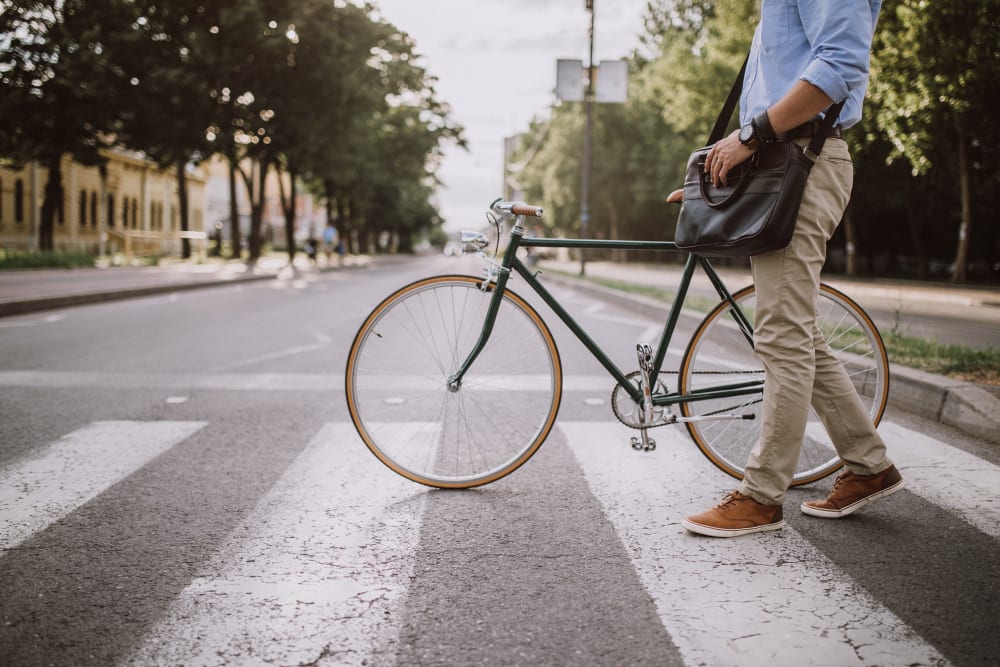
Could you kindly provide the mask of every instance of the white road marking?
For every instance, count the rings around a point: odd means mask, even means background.
[[[815,665],[940,664],[944,658],[793,529],[732,539],[705,538],[688,534],[678,523],[680,518],[709,508],[720,500],[718,489],[735,486],[734,480],[712,467],[680,430],[656,429],[657,449],[651,453],[635,453],[626,444],[631,431],[613,423],[564,423],[560,425],[590,485],[623,542],[636,569],[655,602],[662,621],[688,665],[794,666]]]
[[[319,342],[315,342],[291,347],[236,361],[232,363],[220,365],[209,369],[210,373],[253,365],[261,362],[303,354],[325,348],[327,343]]]
[[[401,619],[399,612],[413,568],[426,489],[392,473],[368,452],[348,422],[325,425],[287,471],[190,585],[177,597],[164,617],[125,664],[319,664],[358,665],[392,657]]]
[[[908,490],[954,513],[979,530],[995,538],[1000,538],[1000,468],[978,457],[895,423],[883,422],[878,429],[887,445],[889,456],[900,470]]]
[[[98,421],[71,433],[50,445],[38,456],[0,470],[0,551],[14,547],[98,495],[109,487],[133,473],[155,457],[187,438],[204,426],[204,422],[163,421],[155,422],[114,421]]]
[[[216,373],[198,374],[112,373],[80,371],[0,371],[0,387],[84,387],[239,390],[288,391],[342,391],[344,387],[344,376],[340,374],[286,373]],[[550,378],[546,375],[512,375],[490,377],[490,387],[500,390],[539,391],[551,391]],[[610,392],[615,384],[611,375],[563,375],[564,391],[593,391]],[[420,390],[435,386],[432,381],[419,379],[403,380],[389,376],[385,383],[400,390]],[[313,344],[301,347],[310,349]],[[297,352],[307,351],[299,348]]]

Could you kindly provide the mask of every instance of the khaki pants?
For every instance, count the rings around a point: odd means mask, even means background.
[[[816,326],[816,308],[819,291],[819,275],[825,259],[827,243],[840,221],[849,199],[853,178],[853,166],[846,142],[841,139],[829,139],[812,170],[804,194],[793,238],[788,248],[751,258],[757,301],[755,332],[755,351],[765,367],[765,389],[763,397],[761,435],[747,461],[741,492],[764,504],[781,504],[794,473],[805,431],[810,404],[818,414],[847,468],[858,474],[873,474],[890,467],[885,448],[842,365],[834,358]]]

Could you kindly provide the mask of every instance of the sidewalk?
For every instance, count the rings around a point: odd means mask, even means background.
[[[193,262],[169,261],[157,266],[60,269],[34,269],[11,271],[0,271],[0,317],[99,302],[151,295],[161,293],[272,279],[291,273],[286,256],[275,255],[261,258],[251,272],[243,261],[212,260],[199,264]],[[296,257],[295,268],[299,271],[324,271],[367,265],[368,257],[347,257],[343,265],[326,266],[322,261],[317,265],[310,264],[305,257]]]
[[[898,365],[890,364],[890,405],[956,428],[1000,445],[1000,399],[980,386]],[[906,283],[902,281],[869,281],[823,278],[825,282],[851,296],[866,309],[882,307],[887,303],[912,315],[926,314],[939,317],[957,309],[967,314],[970,306],[990,321],[1000,321],[1000,296],[995,290]],[[632,295],[579,279],[580,262],[563,262],[544,260],[538,266],[550,270],[545,280],[565,284],[632,309],[649,317],[660,320],[665,316],[665,302],[648,297]],[[669,290],[680,280],[682,266],[675,265],[586,262],[586,276]],[[730,288],[737,289],[752,282],[749,271],[725,268],[716,270]],[[716,296],[714,290],[703,272],[695,271],[690,293]],[[684,312],[684,316],[695,317],[699,322],[702,314]],[[555,274],[552,270],[575,275],[571,276]]]

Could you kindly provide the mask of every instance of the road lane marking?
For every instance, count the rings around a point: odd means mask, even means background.
[[[37,387],[70,388],[80,387],[119,388],[193,389],[252,391],[343,391],[345,377],[341,374],[287,373],[191,373],[167,374],[145,373],[108,373],[89,371],[0,371],[0,387]],[[505,391],[509,390],[545,392],[551,390],[550,375],[497,375],[490,377],[489,387]],[[615,382],[607,375],[568,375],[563,378],[563,391],[611,391]],[[410,390],[419,390],[437,386],[432,381],[415,378],[407,380],[391,376],[386,381],[390,386]]]
[[[128,421],[97,421],[67,435],[50,445],[38,456],[0,470],[0,551],[14,547],[95,497],[114,484],[130,475],[154,458],[189,437],[204,426],[206,422],[166,421],[150,422]]]
[[[124,664],[215,664],[252,662],[256,664],[320,664],[357,665],[392,659],[399,630],[399,611],[412,574],[426,489],[390,472],[366,449],[349,423],[326,424],[221,548],[217,556],[202,567],[202,573],[174,601],[160,623],[149,632],[142,645]]]
[[[661,620],[689,665],[807,665],[941,664],[944,658],[793,529],[727,540],[689,535],[678,523],[680,518],[718,503],[717,489],[733,486],[735,481],[711,466],[680,430],[656,429],[657,450],[649,454],[632,452],[626,443],[632,431],[612,423],[564,422],[560,424],[592,490],[612,522],[642,580],[655,601]]]
[[[1000,497],[996,494],[1000,486],[1000,467],[964,451],[892,422],[882,422],[878,430],[886,442],[889,456],[900,470],[908,490],[957,515],[971,525],[994,538],[1000,538]]]

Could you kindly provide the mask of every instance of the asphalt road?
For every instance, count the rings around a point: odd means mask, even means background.
[[[796,509],[803,499],[825,494],[832,480],[789,493],[784,531],[724,541],[688,536],[677,521],[716,502],[734,483],[705,460],[681,429],[660,430],[656,452],[634,453],[607,405],[611,388],[593,382],[602,371],[562,326],[551,322],[569,379],[557,428],[536,456],[512,476],[471,492],[431,491],[398,477],[365,451],[348,419],[342,388],[347,348],[364,315],[393,288],[430,273],[479,271],[475,260],[436,258],[377,263],[372,268],[201,290],[7,318],[0,322],[0,612],[0,665],[411,665],[438,664],[653,665],[989,665],[1000,659],[1000,565],[996,557],[1000,528],[1000,456],[994,446],[904,413],[889,413],[881,429],[909,487],[849,519],[833,522],[807,518]],[[553,288],[599,342],[615,350],[615,361],[629,368],[636,341],[652,338],[661,325],[563,288]]]

